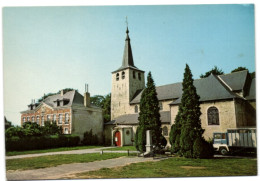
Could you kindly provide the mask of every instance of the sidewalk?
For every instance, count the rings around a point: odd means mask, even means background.
[[[99,153],[103,150],[104,153],[127,153],[127,151],[106,151],[102,149],[104,149],[115,148],[113,147],[103,147],[99,148],[88,149],[74,150],[68,151],[52,152],[45,153],[33,154],[20,155],[12,156],[5,156],[6,160],[9,159],[14,159],[23,158],[34,157],[45,156],[52,155],[69,154],[80,154],[95,153]],[[138,151],[130,151],[130,153],[138,153]]]
[[[109,168],[121,166],[124,166],[128,164],[141,162],[152,161],[158,161],[161,159],[153,160],[153,158],[133,157],[121,157],[119,158],[105,160],[86,163],[77,163],[60,165],[56,167],[45,168],[41,169],[30,170],[20,171],[7,171],[6,176],[8,180],[35,180],[56,179],[68,178],[72,175],[78,173],[96,170],[98,170],[102,168]]]

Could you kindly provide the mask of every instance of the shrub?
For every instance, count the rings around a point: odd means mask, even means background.
[[[212,158],[214,154],[214,149],[212,144],[208,142],[203,138],[197,138],[194,143],[193,146],[193,157],[196,158]]]
[[[99,143],[98,138],[96,134],[94,135],[93,136],[92,130],[92,128],[90,131],[86,131],[84,134],[84,136],[82,142],[83,145],[98,145]]]
[[[6,151],[16,151],[31,150],[44,149],[60,147],[68,147],[77,146],[79,143],[80,138],[76,135],[59,135],[61,136],[56,135],[54,136],[47,136],[29,137],[25,137],[21,138],[17,136],[15,136],[6,139]]]

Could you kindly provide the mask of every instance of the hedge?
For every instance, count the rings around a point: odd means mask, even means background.
[[[31,150],[44,149],[62,147],[69,147],[78,146],[80,140],[79,136],[75,135],[55,135],[51,136],[47,136],[31,137],[22,137],[24,138],[15,137],[7,138],[6,141],[6,151],[18,151]]]

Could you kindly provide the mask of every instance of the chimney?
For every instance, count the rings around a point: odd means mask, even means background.
[[[90,107],[90,93],[88,91],[88,84],[85,84],[85,88],[84,99],[84,106],[86,107]]]
[[[63,96],[64,94],[63,88],[60,92],[60,95]]]

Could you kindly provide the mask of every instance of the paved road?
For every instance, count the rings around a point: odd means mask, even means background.
[[[69,154],[78,154],[95,153],[99,153],[104,149],[115,148],[113,147],[102,147],[100,148],[87,149],[77,150],[66,151],[54,152],[43,153],[35,154],[18,155],[14,156],[7,156],[4,158],[9,159],[26,158],[31,157],[35,157],[51,155]],[[127,153],[127,151],[107,151],[105,150],[102,152],[107,153],[111,153],[109,152],[118,153]],[[129,151],[132,153],[139,153],[136,151]]]
[[[53,179],[70,178],[70,176],[75,174],[78,173],[96,170],[103,168],[109,168],[121,166],[124,166],[131,163],[143,162],[150,161],[158,161],[162,159],[160,159],[154,160],[153,158],[133,157],[120,157],[120,158],[98,161],[86,163],[77,163],[60,165],[56,167],[45,168],[41,169],[32,170],[18,171],[7,171],[6,175],[8,180],[40,180]]]

